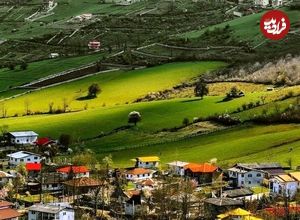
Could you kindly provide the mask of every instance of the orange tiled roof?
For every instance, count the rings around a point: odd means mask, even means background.
[[[136,175],[145,174],[151,173],[152,171],[148,169],[140,168],[135,168],[126,172],[128,174]]]
[[[15,210],[10,208],[3,208],[5,209],[0,209],[0,220],[4,220],[16,218],[21,216],[21,214]]]
[[[70,173],[71,171],[71,167],[74,174],[75,173],[85,173],[89,171],[86,166],[67,166],[65,167],[59,168],[58,167],[57,172],[62,173]]]
[[[0,201],[0,208],[3,207],[12,206],[13,204],[7,201]]]
[[[63,184],[70,186],[77,187],[94,187],[99,186],[103,184],[103,182],[97,179],[90,178],[86,177],[81,177],[83,178],[78,178],[70,180],[64,182]]]
[[[214,172],[219,168],[209,163],[198,164],[194,163],[190,163],[185,166],[184,167],[185,171],[186,169],[190,169],[192,172],[197,173],[210,173]]]

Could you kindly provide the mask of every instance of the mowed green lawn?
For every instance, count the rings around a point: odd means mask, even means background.
[[[191,162],[203,162],[208,161],[213,158],[217,158],[220,165],[227,166],[231,165],[237,162],[280,162],[284,165],[287,165],[287,161],[290,157],[294,163],[294,166],[299,165],[300,161],[300,125],[296,124],[282,125],[256,126],[248,125],[214,133],[208,135],[191,138],[186,140],[151,146],[122,150],[111,153],[116,166],[127,166],[132,165],[130,159],[138,156],[155,155],[160,156],[162,164],[175,160],[179,160]],[[109,153],[98,154],[99,159]]]
[[[100,59],[104,54],[98,53],[94,54],[85,56],[66,58],[51,59],[30,63],[28,64],[28,68],[25,70],[20,70],[18,66],[15,70],[10,70],[6,68],[0,69],[0,91],[6,90],[12,87],[17,86],[28,83],[34,80],[67,70],[71,68],[75,68],[88,63],[94,62]],[[0,99],[3,97],[0,92]]]
[[[179,35],[179,37],[184,38],[188,38],[192,39],[194,38],[198,38],[207,30],[212,30],[215,28],[223,28],[227,25],[231,25],[230,26],[233,31],[233,35],[239,39],[244,41],[248,40],[256,44],[266,39],[263,36],[260,31],[259,23],[262,16],[266,11],[259,13],[242,17],[241,18],[237,18],[233,20],[219,24],[208,27],[198,31],[193,31],[189,32]],[[291,22],[291,26],[294,27],[294,23],[298,22],[300,18],[300,14],[298,10],[280,9],[281,10],[285,11],[288,15]]]
[[[82,110],[87,104],[89,108],[94,108],[104,106],[110,106],[122,104],[133,101],[140,97],[142,97],[148,93],[166,89],[170,89],[175,85],[187,81],[208,71],[214,70],[225,66],[225,63],[221,62],[187,62],[183,63],[173,63],[140,70],[128,71],[120,71],[103,73],[90,77],[53,87],[33,92],[29,94],[19,97],[4,102],[9,115],[19,114],[23,114],[25,109],[24,104],[25,102],[29,103],[29,109],[33,112],[40,111],[47,112],[49,103],[53,101],[55,109],[62,108],[63,99],[66,99],[69,105],[69,110]],[[88,87],[93,83],[98,83],[103,91],[97,98],[88,100],[76,100],[79,98],[87,96]]]

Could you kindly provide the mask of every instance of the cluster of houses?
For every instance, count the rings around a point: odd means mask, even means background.
[[[156,156],[141,156],[133,159],[133,166],[128,168],[111,170],[104,179],[98,178],[97,169],[81,165],[70,164],[58,165],[46,162],[45,156],[29,151],[22,150],[7,154],[7,160],[9,167],[0,171],[0,219],[17,219],[21,216],[28,216],[28,219],[35,220],[51,219],[70,220],[75,219],[75,210],[73,205],[76,201],[80,201],[86,196],[91,196],[94,191],[106,185],[107,200],[115,199],[121,201],[122,207],[119,212],[127,216],[135,216],[141,213],[150,213],[145,193],[151,196],[153,191],[162,187],[163,177],[172,177],[193,182],[194,192],[198,192],[209,186],[217,185],[217,189],[212,190],[210,196],[203,201],[203,207],[213,213],[212,219],[246,219],[259,219],[247,210],[242,209],[246,201],[258,200],[264,197],[274,198],[278,197],[292,199],[297,193],[300,187],[300,171],[287,172],[287,168],[283,167],[278,163],[238,163],[225,170],[213,163],[193,163],[181,161],[175,161],[164,164],[160,164],[160,158]],[[11,132],[6,135],[10,144],[36,146],[52,144],[56,142],[48,138],[40,138],[33,130],[23,132]],[[8,194],[6,185],[14,183],[14,178],[18,178],[17,168],[21,163],[27,171],[26,182],[19,190],[19,194],[8,201],[4,200]],[[269,207],[264,210],[271,216],[277,217],[278,213],[284,214],[279,207]],[[24,208],[17,207],[10,201],[15,201],[19,197],[19,202],[25,204]],[[116,179],[123,179],[126,183],[126,187],[116,184]],[[89,204],[92,209],[95,205],[92,198],[89,202],[85,201],[81,204]],[[292,207],[291,211],[300,212],[300,207]],[[47,198],[46,194],[51,196],[50,202]],[[21,195],[27,198],[23,200]]]

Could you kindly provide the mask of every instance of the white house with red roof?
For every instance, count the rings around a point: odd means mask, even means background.
[[[11,207],[13,207],[13,204],[9,202],[5,201],[0,201],[0,220],[18,220],[21,215],[21,214]]]
[[[9,160],[8,162],[10,166],[16,166],[20,164],[21,163],[25,163],[23,164],[30,163],[40,163],[42,159],[43,158],[39,155],[31,152],[23,151],[18,151],[20,152],[11,153],[13,154],[8,154],[7,156]]]
[[[142,180],[152,178],[154,171],[149,169],[141,168],[136,168],[128,170],[125,172],[125,176],[127,180]]]
[[[56,169],[57,173],[61,173],[63,178],[65,178],[65,179],[71,176],[73,176],[73,178],[76,178],[89,177],[89,171],[87,167],[85,166],[77,166],[69,165],[71,166],[67,166]]]

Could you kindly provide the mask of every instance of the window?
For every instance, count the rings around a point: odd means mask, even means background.
[[[244,181],[241,181],[242,186],[244,183]]]
[[[249,181],[248,184],[251,184],[251,181]]]
[[[15,162],[17,162],[17,159],[15,159]]]
[[[20,159],[21,162],[24,162],[24,159]]]
[[[248,177],[252,177],[252,174],[248,174]]]
[[[29,142],[29,139],[26,139],[27,142]]]
[[[35,160],[39,159],[37,158],[39,157],[34,157]]]
[[[31,159],[29,158],[27,158],[27,161],[31,161]]]
[[[35,214],[35,211],[31,211],[32,214]]]
[[[150,162],[146,162],[146,165],[150,164],[148,163]]]
[[[63,215],[66,215],[66,212],[63,212]]]
[[[241,177],[244,177],[244,174],[241,174]]]
[[[257,173],[257,177],[261,177],[261,173]]]
[[[53,186],[51,187],[57,187],[59,185],[55,183],[51,185]]]
[[[21,141],[17,140],[17,144],[18,143]]]

